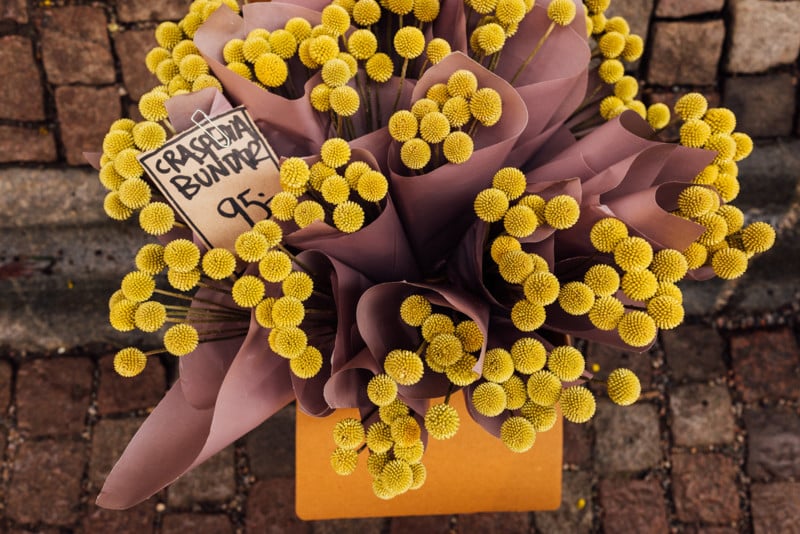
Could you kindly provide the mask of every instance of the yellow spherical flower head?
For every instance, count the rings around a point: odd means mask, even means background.
[[[281,282],[292,272],[292,265],[290,257],[284,252],[277,250],[272,250],[267,253],[259,263],[259,273],[266,281],[274,283]]]
[[[133,302],[143,302],[151,297],[156,285],[152,275],[141,271],[134,271],[127,274],[123,279],[121,285],[121,289],[126,299]]]
[[[140,150],[147,151],[156,149],[163,145],[166,140],[166,132],[160,124],[150,121],[143,121],[135,125],[132,130],[133,141]]]
[[[392,495],[399,495],[404,493],[410,489],[414,481],[413,472],[409,463],[403,460],[395,459],[389,461],[384,467],[379,478],[385,489]]]
[[[443,106],[446,101],[452,96],[448,89],[447,84],[443,83],[436,83],[431,86],[426,92],[426,98],[433,101],[439,106]]]
[[[546,312],[544,306],[525,300],[521,300],[514,305],[511,311],[511,319],[514,326],[521,331],[526,332],[531,332],[541,327],[546,319]]]
[[[595,295],[592,289],[583,282],[573,281],[561,286],[558,298],[559,304],[568,314],[578,316],[587,314],[590,310],[595,300]]]
[[[276,326],[273,321],[272,314],[272,307],[277,299],[269,297],[262,300],[256,307],[254,313],[255,318],[259,325],[270,330]]]
[[[467,99],[461,96],[455,96],[447,99],[443,104],[441,110],[453,128],[458,128],[464,126],[471,120],[472,116],[469,107],[469,103]],[[438,111],[437,109],[433,109],[427,112],[429,113]]]
[[[536,339],[523,337],[517,340],[512,346],[510,352],[515,369],[520,373],[528,375],[540,370],[544,367],[546,360],[546,351],[544,345]]]
[[[709,185],[713,184],[716,180],[719,174],[719,167],[716,165],[708,165],[693,179],[693,183],[700,185]]]
[[[306,273],[301,271],[293,271],[283,280],[281,288],[285,296],[293,297],[301,301],[306,301],[312,295],[314,287],[313,279]]]
[[[647,306],[647,312],[653,319],[658,329],[672,329],[677,327],[683,322],[684,314],[684,309],[680,302],[674,298],[669,296],[655,296],[648,301]]]
[[[532,273],[525,279],[523,287],[525,296],[528,301],[545,306],[551,304],[557,300],[560,290],[560,283],[555,275],[546,271],[537,271]]]
[[[547,361],[547,367],[552,372],[563,382],[569,382],[577,380],[581,375],[585,368],[585,362],[582,354],[576,348],[569,346],[560,346],[554,348],[549,355]]]
[[[420,122],[419,127],[420,137],[425,141],[432,144],[441,143],[450,132],[450,124],[446,116],[440,112],[433,112],[425,115]]]
[[[563,230],[572,227],[577,221],[580,215],[580,209],[576,200],[572,197],[568,195],[559,195],[547,201],[544,210],[546,220],[549,225],[558,230]]]
[[[295,223],[302,229],[316,221],[324,221],[325,217],[325,211],[321,204],[320,204],[315,201],[307,200],[299,203],[295,209],[294,218]]]
[[[243,52],[244,39],[234,38],[227,42],[223,47],[223,58],[226,63],[243,63],[246,59]]]
[[[303,304],[300,300],[293,297],[284,296],[277,299],[272,305],[271,309],[272,319],[272,323],[279,327],[295,327],[301,324],[305,316],[305,308]]]
[[[344,418],[336,423],[333,430],[333,441],[339,447],[346,449],[357,449],[365,439],[365,431],[363,425],[360,420],[353,418]]]
[[[278,87],[284,84],[288,76],[288,67],[285,61],[279,55],[272,53],[264,53],[259,55],[254,64],[254,70],[257,79],[266,86],[271,88]]]
[[[608,19],[605,27],[605,31],[615,31],[627,36],[630,34],[630,27],[627,21],[623,17],[619,16],[615,16]]]
[[[152,275],[160,273],[166,266],[163,258],[164,246],[157,244],[145,244],[137,253],[135,259],[135,263],[138,269],[143,272]]]
[[[417,383],[422,378],[424,371],[424,365],[421,358],[413,352],[406,350],[392,350],[387,356],[384,362],[384,370],[389,376],[399,384],[409,386]]]
[[[512,375],[509,379],[500,384],[503,388],[506,394],[507,400],[507,409],[512,410],[517,410],[523,406],[527,399],[527,388],[525,382],[518,376]]]
[[[389,133],[393,139],[399,142],[406,142],[416,137],[418,129],[418,122],[416,117],[408,110],[401,110],[394,113],[389,119],[388,128]]]
[[[662,103],[655,103],[647,108],[646,119],[651,127],[655,130],[660,130],[668,126],[671,120],[669,107]]]
[[[497,383],[502,383],[508,380],[514,374],[514,364],[510,353],[504,349],[500,348],[495,348],[487,351],[485,357],[483,365],[482,375],[487,381]]]
[[[631,34],[626,36],[625,45],[621,56],[625,61],[630,62],[636,61],[642,56],[644,49],[644,40],[638,35]]]
[[[590,232],[590,240],[592,244],[598,251],[608,253],[613,252],[619,243],[628,237],[628,230],[626,225],[618,219],[612,218],[604,218],[595,223]]]
[[[590,15],[591,25],[591,34],[596,35],[601,34],[604,30],[607,19],[603,13],[595,13]]]
[[[447,367],[445,372],[447,379],[457,386],[464,387],[473,383],[479,379],[480,375],[473,370],[478,361],[476,357],[468,353],[464,353],[455,363]]]
[[[440,111],[440,106],[438,102],[429,98],[421,98],[414,103],[411,108],[411,113],[419,120],[428,113],[436,111]]]
[[[367,74],[369,78],[380,83],[384,83],[391,79],[394,71],[394,64],[391,58],[385,53],[380,52],[375,54],[367,60],[365,67]]]
[[[751,154],[754,147],[753,141],[746,133],[736,132],[731,134],[731,136],[736,144],[736,151],[733,160],[737,162],[746,158]]]
[[[633,271],[646,269],[651,263],[653,256],[652,245],[641,237],[627,237],[620,241],[613,249],[614,259],[616,264],[626,271]]]
[[[358,452],[354,450],[346,449],[339,447],[332,452],[330,459],[331,468],[339,475],[346,476],[351,474],[356,470],[358,461]]]
[[[426,56],[429,62],[434,65],[438,63],[451,53],[451,46],[447,40],[440,38],[435,38],[428,42],[426,49]]]
[[[619,115],[627,109],[624,102],[616,96],[610,95],[601,100],[599,107],[599,112],[602,118],[609,120]]]
[[[440,10],[440,4],[439,0],[415,0],[413,10],[415,18],[420,21],[425,23],[434,21],[438,17]]]
[[[352,56],[359,60],[367,60],[377,52],[378,44],[377,39],[374,33],[365,29],[360,29],[353,32],[348,39],[348,50]]]
[[[673,249],[664,249],[656,252],[649,268],[660,282],[664,281],[673,283],[683,279],[688,270],[688,263],[686,258],[680,251]]]
[[[306,334],[300,329],[296,327],[276,327],[270,333],[268,340],[271,349],[280,356],[291,360],[301,355],[306,349],[308,340]]]
[[[536,431],[533,424],[525,418],[520,416],[512,416],[505,420],[501,426],[500,431],[500,439],[511,451],[519,453],[525,452],[531,449],[535,443],[536,435]]]
[[[706,229],[702,235],[698,239],[699,243],[707,247],[715,245],[721,242],[728,234],[727,224],[724,218],[715,214],[707,214],[698,218],[696,222],[704,226]]]
[[[270,220],[263,220],[258,222],[253,226],[253,230],[260,233],[266,237],[270,248],[277,246],[281,242],[283,235],[281,227],[274,221]]]
[[[238,256],[243,260],[247,262],[258,262],[264,257],[269,250],[269,245],[265,236],[257,231],[250,230],[239,235],[235,241],[235,249]]]
[[[167,93],[156,91],[151,91],[142,95],[139,101],[138,107],[141,114],[146,120],[157,122],[164,120],[168,118],[168,113],[165,106],[165,102],[171,97]]]
[[[457,432],[460,424],[460,419],[456,409],[448,404],[437,404],[430,407],[427,411],[424,418],[424,424],[426,429],[431,437],[438,440],[444,440],[452,438]]]
[[[181,291],[188,291],[196,287],[201,277],[201,273],[199,269],[196,268],[186,272],[180,272],[170,269],[167,274],[168,281],[172,287]]]
[[[696,269],[703,266],[706,262],[708,254],[706,247],[696,242],[691,244],[682,253],[686,260],[688,269],[691,270]]]
[[[456,362],[462,355],[465,349],[457,336],[453,334],[437,334],[431,341],[426,350],[426,359],[430,364],[434,364],[440,368],[446,368]]]
[[[521,238],[528,237],[535,231],[539,224],[539,220],[535,212],[530,208],[524,205],[518,204],[509,208],[506,212],[503,218],[504,228],[508,234],[514,237]]]
[[[134,139],[130,131],[122,130],[110,130],[104,137],[102,145],[103,153],[111,157],[113,157],[121,151],[125,149],[134,148]]]
[[[347,63],[338,57],[330,60],[325,63],[322,68],[322,78],[325,84],[332,88],[343,86],[351,79],[351,74],[350,69]]]
[[[187,55],[180,60],[178,64],[179,73],[186,81],[193,82],[200,76],[209,72],[209,67],[205,60],[200,55],[192,53]]]
[[[627,406],[633,404],[639,398],[641,391],[641,387],[639,379],[631,370],[623,368],[619,368],[612,371],[607,380],[607,386],[609,397],[614,403],[623,406]]]
[[[702,148],[707,142],[711,134],[711,128],[704,121],[697,119],[689,119],[680,127],[680,144],[692,148]]]
[[[155,38],[159,45],[165,49],[170,50],[183,39],[183,32],[177,24],[173,22],[163,22],[156,27],[155,34]]]
[[[716,275],[723,279],[729,280],[737,278],[741,276],[746,272],[748,264],[747,254],[740,250],[733,248],[725,248],[714,252],[711,261],[711,265]]]
[[[403,321],[410,326],[418,327],[422,325],[425,320],[430,316],[432,309],[430,302],[423,295],[411,295],[403,300],[400,307],[400,316]]]
[[[419,56],[424,52],[425,46],[425,38],[423,34],[418,28],[411,26],[407,26],[400,29],[395,33],[393,41],[394,48],[398,55],[405,59],[413,59]]]
[[[201,75],[192,83],[191,92],[197,92],[203,89],[212,87],[217,89],[218,91],[223,92],[223,88],[221,84],[218,79],[213,76],[209,75]]]
[[[109,310],[109,322],[115,330],[123,332],[131,331],[136,327],[135,322],[135,313],[139,305],[138,303],[123,298],[111,306]]]
[[[367,386],[367,395],[371,402],[377,406],[386,406],[392,402],[397,398],[397,384],[389,375],[381,373],[371,378]]]
[[[106,189],[110,191],[117,191],[124,181],[125,179],[114,169],[113,160],[110,160],[103,164],[99,173],[99,180]]]
[[[345,165],[349,162],[351,155],[351,150],[349,144],[344,139],[338,138],[331,138],[324,142],[320,150],[320,155],[324,164],[333,169],[336,169]]]
[[[480,350],[484,342],[484,337],[479,326],[475,321],[470,320],[466,320],[459,323],[455,329],[455,336],[461,343],[464,351],[473,352]]]
[[[505,391],[500,384],[489,382],[483,382],[476,387],[472,393],[472,404],[476,411],[482,415],[489,417],[494,417],[502,413],[507,408],[507,399]]]
[[[406,167],[413,170],[423,169],[428,163],[431,157],[431,147],[422,139],[416,138],[405,142],[401,147],[400,154],[401,160]]]
[[[614,86],[614,94],[626,104],[635,98],[638,92],[638,81],[632,76],[623,76]]]
[[[580,386],[574,386],[565,389],[562,393],[560,400],[561,409],[564,416],[568,421],[575,423],[584,423],[591,419],[595,412],[596,408],[596,402],[593,394],[587,388]]]
[[[451,318],[443,314],[439,313],[433,313],[426,317],[421,326],[421,333],[424,339],[430,343],[438,334],[453,334],[456,329]]]
[[[341,176],[335,175],[327,178],[325,180],[320,188],[320,191],[324,200],[329,203],[335,205],[341,204],[349,199],[350,193],[350,189],[346,180]]]
[[[389,423],[392,437],[395,443],[403,447],[407,447],[411,446],[420,439],[421,431],[419,424],[414,417],[407,415],[396,417]]]
[[[161,47],[155,47],[148,52],[145,57],[145,66],[151,73],[155,74],[158,66],[161,62],[167,59],[171,59],[171,54],[169,50]]]
[[[547,8],[547,15],[550,20],[561,26],[567,26],[574,20],[576,13],[576,7],[573,0],[553,0]]]
[[[167,317],[167,313],[163,304],[153,301],[149,301],[143,303],[137,307],[134,317],[134,321],[137,328],[145,332],[155,332],[163,326]]]
[[[505,193],[509,200],[515,200],[523,195],[527,184],[525,176],[518,168],[510,167],[505,167],[496,172],[493,178],[492,184],[495,189],[499,189]]]
[[[655,337],[657,332],[657,328],[654,319],[644,312],[636,310],[625,314],[620,320],[617,327],[618,332],[623,342],[633,347],[644,347],[651,343]]]
[[[371,454],[368,463],[368,469],[370,473],[374,475],[371,464],[376,461],[380,461],[380,457],[385,453],[391,449],[394,443],[391,434],[391,430],[389,425],[383,421],[376,421],[367,429],[366,436],[366,444],[371,452],[379,454]],[[385,457],[384,464],[388,457]],[[379,466],[382,470],[383,465]]]
[[[139,217],[139,222],[141,227],[146,233],[157,236],[165,234],[174,227],[175,217],[173,209],[167,204],[159,202],[152,202],[141,210]]]
[[[391,424],[396,419],[400,417],[407,416],[410,412],[409,407],[399,399],[395,399],[394,401],[387,405],[379,408],[379,414],[381,421],[387,424]]]
[[[131,209],[140,209],[150,203],[152,192],[149,185],[142,179],[135,178],[126,180],[120,185],[118,192],[120,201]]]
[[[290,188],[300,188],[307,184],[310,177],[310,171],[307,163],[301,159],[296,157],[289,157],[281,163],[279,174],[280,182],[282,186]]]
[[[133,377],[139,375],[144,369],[147,362],[147,358],[144,352],[139,349],[133,347],[129,347],[121,350],[116,353],[113,362],[116,373],[124,377]]]
[[[232,291],[232,296],[235,303],[240,306],[246,308],[250,308],[254,307],[263,299],[265,292],[265,287],[262,281],[257,277],[250,275],[245,275],[240,278],[233,284]]]
[[[333,37],[326,35],[319,35],[309,40],[308,51],[309,56],[319,65],[324,65],[327,61],[336,57],[340,51],[337,41]]]
[[[740,183],[736,178],[728,174],[720,173],[713,185],[719,194],[719,195],[724,202],[731,202],[737,197],[740,191]]]
[[[294,17],[285,22],[284,29],[292,34],[298,42],[299,42],[310,37],[311,31],[311,24],[305,19],[301,17]]]
[[[620,280],[619,275],[615,269],[609,265],[602,264],[598,264],[591,267],[584,276],[584,283],[591,288],[595,295],[602,297],[613,295],[619,288]]]
[[[506,193],[500,189],[494,188],[490,188],[482,191],[476,196],[474,203],[475,212],[479,219],[488,222],[496,222],[503,219],[509,207],[509,202]]]
[[[294,211],[298,202],[296,197],[292,194],[286,191],[282,191],[274,196],[270,202],[270,208],[275,219],[282,221],[288,221],[293,219]]]
[[[522,284],[525,280],[535,269],[533,257],[521,250],[515,251],[510,251],[502,256],[498,265],[500,274],[504,280],[512,284]]]
[[[555,406],[541,406],[529,400],[523,404],[520,410],[520,414],[533,425],[534,429],[538,432],[545,432],[551,429],[555,424],[557,420],[557,414]]]
[[[388,192],[388,182],[385,176],[381,172],[371,170],[366,172],[360,177],[356,188],[359,195],[365,200],[369,202],[379,202],[385,198]]]
[[[712,134],[705,143],[704,148],[718,153],[712,163],[717,164],[732,160],[736,153],[736,143],[730,135],[726,134]]]
[[[353,201],[346,201],[336,206],[333,213],[333,220],[336,228],[345,233],[352,233],[358,231],[364,226],[365,215],[362,207]]]
[[[625,311],[624,306],[620,300],[611,296],[605,296],[597,299],[590,310],[589,315],[590,322],[598,329],[607,331],[614,330],[617,326]]]
[[[498,0],[495,10],[495,15],[502,24],[507,25],[512,25],[520,23],[528,11],[525,0]]]
[[[658,281],[655,275],[648,269],[630,271],[625,273],[622,278],[621,283],[621,287],[626,296],[633,300],[644,301],[650,298],[655,294],[658,285]]]
[[[402,460],[411,464],[421,461],[424,454],[424,444],[421,440],[408,447],[402,447],[398,445],[394,445],[392,451],[396,459]]]
[[[643,119],[646,119],[647,109],[643,102],[636,100],[632,100],[626,103],[626,108],[635,112]]]
[[[616,58],[620,56],[625,49],[626,39],[624,35],[615,31],[609,31],[602,36],[598,41],[598,47],[604,58]]]
[[[124,204],[120,199],[119,193],[115,191],[111,191],[105,196],[103,206],[105,213],[111,218],[118,221],[127,220],[133,214],[133,210]]]
[[[470,110],[474,118],[478,120],[483,126],[492,126],[498,123],[502,115],[502,100],[499,93],[495,90],[491,88],[480,88],[472,96],[470,100]]]
[[[528,379],[527,386],[527,391],[529,399],[536,404],[544,406],[553,406],[558,400],[562,392],[561,382],[555,374],[550,371],[544,370],[533,372]]]
[[[164,260],[166,265],[177,272],[187,272],[195,268],[199,264],[200,258],[200,250],[194,243],[186,239],[177,239],[168,243],[164,249]]]
[[[467,133],[460,131],[456,131],[447,135],[443,143],[443,153],[448,162],[455,164],[462,164],[469,160],[474,150],[474,144],[473,140]]]
[[[742,242],[744,246],[745,252],[752,253],[762,253],[768,250],[774,245],[776,237],[775,230],[768,224],[764,222],[754,222],[742,230]]]
[[[113,293],[109,299],[108,303],[109,311],[117,304],[125,300],[124,294],[120,288]]]
[[[493,22],[480,26],[475,29],[477,44],[483,54],[488,55],[494,54],[502,50],[506,39],[506,32],[501,25]]]
[[[516,238],[506,235],[499,235],[492,243],[490,250],[490,254],[495,263],[499,264],[502,258],[507,252],[516,251],[521,251],[521,244]]]
[[[268,40],[271,51],[283,59],[287,60],[293,57],[297,50],[297,41],[294,35],[290,32],[284,29],[277,29],[270,33]]]
[[[703,117],[703,119],[710,127],[713,134],[731,134],[734,130],[736,126],[736,116],[732,111],[726,108],[712,108],[707,110],[707,111]]]
[[[184,356],[194,351],[199,343],[199,336],[197,330],[189,324],[182,323],[174,325],[168,329],[165,333],[163,340],[165,348],[170,354],[177,356]]]
[[[606,59],[598,66],[598,74],[603,82],[610,84],[615,84],[621,80],[625,74],[624,65],[617,59]]]
[[[701,93],[691,92],[679,98],[674,107],[676,113],[685,121],[696,119],[702,119],[708,109],[708,103],[705,97]]]
[[[130,148],[119,151],[113,159],[114,170],[125,179],[130,180],[139,178],[144,174],[144,170],[137,158],[141,151],[131,148]]]

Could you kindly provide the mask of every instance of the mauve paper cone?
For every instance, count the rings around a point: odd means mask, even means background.
[[[195,116],[196,111],[200,111],[210,118],[232,109],[230,102],[215,88],[209,87],[200,91],[172,97],[165,104],[169,117],[170,122],[178,133],[197,126],[192,119],[202,122],[204,118],[199,114]]]
[[[382,372],[381,367],[368,349],[364,348],[333,374],[326,383],[324,387],[324,396],[329,406],[336,409],[345,408],[358,408],[367,406],[371,404],[366,392],[366,386],[372,377]]]
[[[479,87],[491,87],[500,93],[503,103],[502,119],[494,127],[479,127],[475,139],[475,151],[469,161],[461,165],[446,164],[428,173],[417,176],[405,176],[399,156],[399,145],[394,142],[390,148],[389,163],[391,171],[391,191],[415,254],[424,272],[432,272],[453,249],[463,234],[475,219],[472,207],[476,195],[490,185],[494,173],[502,167],[504,161],[527,123],[527,110],[516,92],[508,83],[482,67],[463,54],[453,53],[427,71],[417,84],[412,95],[412,102],[423,97],[428,88],[437,83],[444,83],[454,71],[461,69],[471,70],[477,77]]]
[[[452,51],[458,51],[464,53],[468,53],[468,36],[466,32],[466,20],[464,3],[459,1],[448,1],[446,0],[441,2],[439,16],[432,22],[432,37],[445,39],[450,45]]]

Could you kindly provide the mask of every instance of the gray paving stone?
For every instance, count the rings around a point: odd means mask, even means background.
[[[92,444],[92,452],[89,464],[89,481],[93,491],[99,491],[108,475],[116,462],[122,454],[133,436],[144,421],[144,418],[127,418],[123,419],[104,419],[98,422],[93,429]]]
[[[278,477],[293,476],[295,463],[295,420],[296,410],[293,403],[281,410],[247,435],[246,440],[246,447],[252,473],[258,478],[262,480]]]
[[[562,504],[558,510],[551,512],[536,512],[534,521],[538,531],[556,534],[574,534],[592,532],[593,514],[592,482],[590,473],[582,471],[564,471],[562,482]]]
[[[736,0],[730,3],[732,7],[733,25],[727,68],[731,72],[750,73],[761,72],[778,65],[791,63],[796,59],[800,48],[800,3],[793,1]]]
[[[745,411],[744,418],[745,427],[748,433],[747,472],[753,479],[760,481],[788,481],[800,479],[800,466],[797,460],[800,455],[800,416],[790,410],[765,408]]]
[[[795,110],[795,99],[796,77],[787,73],[779,73],[765,75],[729,78],[725,80],[723,91],[723,104],[737,115],[737,130],[747,133],[752,137],[771,137],[792,135]]]
[[[796,534],[800,532],[800,483],[779,483],[777,484],[754,484],[751,488],[753,516],[753,528],[755,534],[771,534],[775,533]]]
[[[596,434],[595,453],[595,466],[600,473],[607,474],[618,472],[635,472],[654,467],[662,460],[658,414],[656,407],[650,404],[640,403],[625,407],[618,406],[609,401],[600,399],[594,421]]]
[[[675,388],[670,392],[671,428],[675,444],[679,446],[700,446],[730,443],[734,438],[734,422],[731,398],[727,388],[723,385],[690,384]]]
[[[662,339],[667,361],[672,375],[677,381],[690,380],[700,381],[722,376],[726,373],[727,369],[723,360],[724,343],[722,338],[711,327],[696,325],[683,325],[676,329],[662,332]]]
[[[171,485],[168,490],[168,503],[169,507],[189,508],[202,502],[221,504],[231,500],[235,493],[235,471],[233,446],[230,446],[183,476]]]

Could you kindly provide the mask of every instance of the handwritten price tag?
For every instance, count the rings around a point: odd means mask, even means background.
[[[269,200],[280,191],[278,159],[244,107],[239,107],[208,119],[174,137],[158,150],[143,154],[139,159],[148,174],[172,206],[209,248],[222,247],[233,250],[236,237],[270,214]]]

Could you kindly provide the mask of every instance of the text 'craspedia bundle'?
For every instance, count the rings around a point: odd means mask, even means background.
[[[663,103],[646,107],[637,97],[639,83],[625,69],[642,55],[643,43],[623,18],[605,16],[610,0],[309,0],[238,5],[234,0],[195,0],[183,20],[159,24],[146,64],[162,83],[140,98],[141,123],[123,118],[111,125],[97,163],[107,194],[103,208],[113,220],[135,219],[154,240],[135,253],[135,266],[109,301],[110,324],[121,331],[161,332],[164,349],[145,352],[132,346],[119,351],[113,364],[121,376],[136,377],[154,356],[166,353],[180,358],[180,378],[148,418],[108,478],[97,503],[112,508],[132,507],[257,426],[294,398],[305,414],[336,417],[336,408],[356,408],[361,417],[340,418],[328,443],[318,443],[336,473],[348,476],[365,456],[376,498],[391,499],[423,486],[426,478],[425,451],[429,440],[458,439],[459,425],[477,423],[516,453],[524,453],[563,416],[570,423],[586,423],[596,411],[590,383],[605,384],[610,399],[622,407],[638,400],[641,384],[628,368],[592,373],[571,340],[577,338],[637,351],[647,350],[660,330],[676,328],[684,319],[680,280],[741,277],[753,256],[772,247],[776,234],[766,222],[748,222],[734,203],[739,192],[738,163],[754,148],[729,109],[711,107],[700,93],[682,95],[672,113]],[[658,131],[679,122],[680,143],[661,142]],[[450,405],[455,393],[465,395],[466,414]]]

